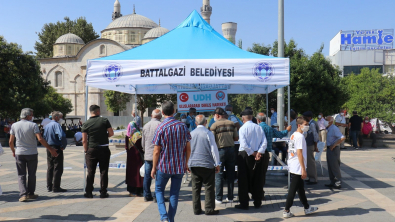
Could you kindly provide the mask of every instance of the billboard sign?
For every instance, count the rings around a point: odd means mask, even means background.
[[[374,29],[370,30],[361,30],[341,31],[341,35],[340,48],[341,51],[348,51],[371,50],[378,50],[393,49],[394,33],[394,29]]]
[[[218,91],[213,91],[183,92],[177,92],[177,104],[178,112],[189,111],[190,108],[196,108],[197,111],[212,111],[219,107],[225,108],[228,103],[227,90],[220,90]]]

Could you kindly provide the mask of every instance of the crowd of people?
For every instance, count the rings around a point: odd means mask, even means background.
[[[309,206],[303,186],[318,183],[314,154],[319,151],[317,147],[318,143],[324,143],[326,152],[330,183],[324,185],[336,189],[341,189],[340,151],[344,146],[345,128],[349,127],[355,149],[359,149],[357,139],[360,132],[363,136],[373,138],[373,147],[376,139],[367,116],[364,121],[355,111],[347,126],[342,109],[336,118],[319,113],[317,121],[313,120],[313,112],[307,111],[300,116],[294,111],[290,110],[290,123],[284,131],[279,132],[277,114],[274,108],[271,109],[270,126],[266,113],[260,112],[253,116],[253,110],[248,106],[241,114],[241,119],[234,115],[232,105],[215,109],[213,117],[209,123],[204,115],[197,115],[196,109],[191,108],[188,115],[180,115],[180,121],[174,118],[175,111],[173,102],[165,102],[160,109],[152,110],[151,120],[142,127],[141,118],[133,111],[133,121],[129,123],[125,140],[127,155],[126,179],[127,189],[132,197],[143,197],[145,201],[157,201],[161,221],[174,221],[183,175],[187,172],[191,173],[193,209],[194,214],[214,215],[220,213],[215,208],[217,204],[235,202],[234,183],[238,183],[238,203],[235,208],[248,211],[251,198],[255,208],[260,208],[265,197],[264,190],[266,175],[272,151],[277,154],[282,153],[282,162],[287,164],[292,177],[283,217],[288,218],[293,216],[290,210],[296,191],[307,215],[316,212],[318,208]],[[37,124],[33,123],[33,109],[26,108],[21,111],[20,120],[11,126],[9,145],[16,160],[21,203],[39,197],[35,194],[38,157],[36,138],[47,150],[47,188],[49,192],[67,192],[61,186],[64,159],[63,152],[67,145],[66,136],[60,124],[64,115],[57,111],[52,113],[52,120],[46,123],[41,134]],[[84,148],[87,170],[85,198],[93,198],[93,185],[97,164],[100,171],[100,198],[108,198],[108,174],[111,152],[109,148],[109,137],[113,136],[114,132],[108,119],[100,116],[100,106],[93,105],[89,107],[90,117],[82,126],[80,134],[74,141]],[[201,187],[205,186],[205,210],[201,206]],[[273,138],[282,138],[290,135],[289,142],[273,142]],[[169,199],[164,196],[166,184],[171,180]],[[155,193],[151,192],[152,179],[155,180]],[[225,180],[227,187],[226,199],[223,190]],[[142,166],[145,172],[143,177],[139,174]],[[167,211],[165,201],[170,203]]]

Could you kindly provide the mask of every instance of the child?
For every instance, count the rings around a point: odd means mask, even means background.
[[[307,162],[306,158],[307,154],[307,148],[305,138],[302,133],[309,131],[309,123],[302,117],[298,117],[296,120],[297,126],[297,130],[291,136],[289,144],[289,148],[288,152],[289,157],[288,162],[288,169],[291,175],[291,182],[288,195],[286,202],[285,209],[283,213],[283,218],[289,218],[295,215],[290,211],[296,192],[298,192],[299,198],[303,205],[305,214],[311,214],[319,209],[319,208],[310,206],[307,201],[304,188],[304,183],[303,179],[307,178],[306,168]]]

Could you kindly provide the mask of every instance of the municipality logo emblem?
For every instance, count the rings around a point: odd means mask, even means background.
[[[122,74],[122,68],[119,64],[111,63],[104,68],[103,72],[103,76],[107,81],[111,82],[115,82],[119,80],[121,78]]]
[[[269,81],[274,74],[274,68],[272,64],[268,62],[258,62],[260,63],[256,63],[253,68],[253,74],[256,79],[261,82],[265,82]]]
[[[218,91],[216,94],[216,95],[217,100],[221,100],[220,101],[225,99],[225,93],[222,91]]]

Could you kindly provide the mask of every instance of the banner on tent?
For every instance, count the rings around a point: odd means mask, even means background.
[[[177,92],[177,105],[178,111],[187,111],[191,108],[196,108],[197,111],[206,111],[215,110],[215,108],[220,107],[224,108],[228,102],[227,90],[219,90],[217,91],[211,91],[189,92]]]

